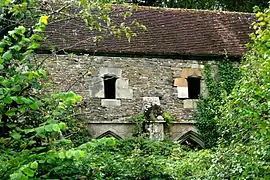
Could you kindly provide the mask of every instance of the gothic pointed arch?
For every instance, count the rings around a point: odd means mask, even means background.
[[[200,149],[204,148],[204,143],[199,134],[193,131],[189,131],[183,135],[179,138],[178,138],[177,142],[178,142],[183,145],[186,145],[192,148],[196,148]]]
[[[118,140],[122,139],[122,137],[111,131],[106,131],[106,132],[102,134],[97,137],[96,138],[96,139],[100,139],[106,137],[114,137],[116,139],[120,139]]]

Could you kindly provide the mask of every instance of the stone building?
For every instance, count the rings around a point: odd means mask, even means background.
[[[137,31],[137,36],[132,38],[129,43],[126,39],[118,39],[108,36],[102,41],[95,43],[88,38],[93,37],[93,33],[85,28],[81,22],[62,22],[50,23],[47,29],[48,38],[47,42],[50,46],[44,45],[39,58],[47,57],[46,65],[56,88],[62,90],[72,90],[84,98],[84,106],[81,110],[81,114],[88,124],[89,134],[94,138],[109,136],[120,138],[132,136],[134,123],[130,121],[132,117],[142,113],[144,105],[150,103],[160,105],[164,111],[174,116],[176,120],[168,128],[164,119],[160,118],[150,124],[152,138],[163,139],[164,135],[173,140],[182,143],[189,141],[204,146],[195,128],[195,122],[191,119],[199,96],[207,94],[204,81],[203,69],[205,63],[213,64],[226,56],[232,60],[239,61],[244,51],[244,44],[249,40],[248,35],[251,31],[250,26],[254,18],[253,14],[232,12],[191,10],[181,9],[163,9],[150,7],[138,7],[129,18],[136,19],[147,27],[147,31]],[[48,58],[45,50],[53,46],[59,53]],[[60,50],[75,53],[72,55],[67,55]],[[116,19],[119,9],[114,9]]]

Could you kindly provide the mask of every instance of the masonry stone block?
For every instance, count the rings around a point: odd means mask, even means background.
[[[149,125],[148,129],[149,133],[149,138],[155,140],[163,140],[164,138],[164,127],[162,122],[151,122]]]
[[[128,88],[129,82],[129,80],[124,78],[120,78],[116,80],[116,88],[119,89]]]
[[[200,70],[198,69],[187,68],[183,69],[180,75],[180,77],[184,78],[193,77],[201,77],[202,75]]]
[[[110,107],[121,106],[121,101],[116,99],[101,99],[101,106],[106,107]]]
[[[174,86],[181,87],[187,87],[188,86],[187,81],[185,78],[176,78],[174,81]]]
[[[199,67],[199,64],[191,64],[191,68],[196,69],[200,68]]]
[[[133,90],[129,88],[117,88],[116,91],[116,98],[125,99],[133,99]]]
[[[177,87],[178,97],[179,98],[188,98],[188,87]]]
[[[200,77],[202,76],[202,74],[200,70],[198,69],[193,69],[193,76]]]
[[[90,88],[90,97],[104,98],[104,83],[103,78],[98,77],[94,77],[93,79],[92,77],[92,82]]]
[[[99,74],[100,77],[104,77],[106,75],[113,75],[119,78],[122,76],[122,70],[118,68],[101,68]]]
[[[143,102],[147,104],[148,103],[149,104],[153,104],[160,105],[160,101],[159,97],[143,97]]]
[[[183,100],[183,102],[184,108],[189,109],[194,108],[194,101],[191,99],[186,99],[188,100]]]

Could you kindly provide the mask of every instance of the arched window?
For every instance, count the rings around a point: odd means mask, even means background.
[[[195,148],[200,149],[204,148],[204,143],[200,137],[201,136],[197,133],[193,131],[189,131],[183,135],[177,140],[180,144],[189,146],[190,148],[195,149]]]
[[[95,138],[98,139],[99,139],[107,137],[108,139],[108,137],[112,137],[116,139],[120,139],[118,140],[122,139],[120,136],[115,133],[111,131],[106,131],[106,132],[102,134]]]

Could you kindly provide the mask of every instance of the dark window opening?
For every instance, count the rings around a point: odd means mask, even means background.
[[[116,92],[116,80],[117,78],[115,76],[111,75],[105,75],[104,78],[104,89],[105,99],[115,99],[116,95],[115,96]]]
[[[190,99],[198,99],[200,94],[200,88],[201,90],[200,83],[200,78],[194,77],[188,77],[187,82],[188,80],[188,95]]]

